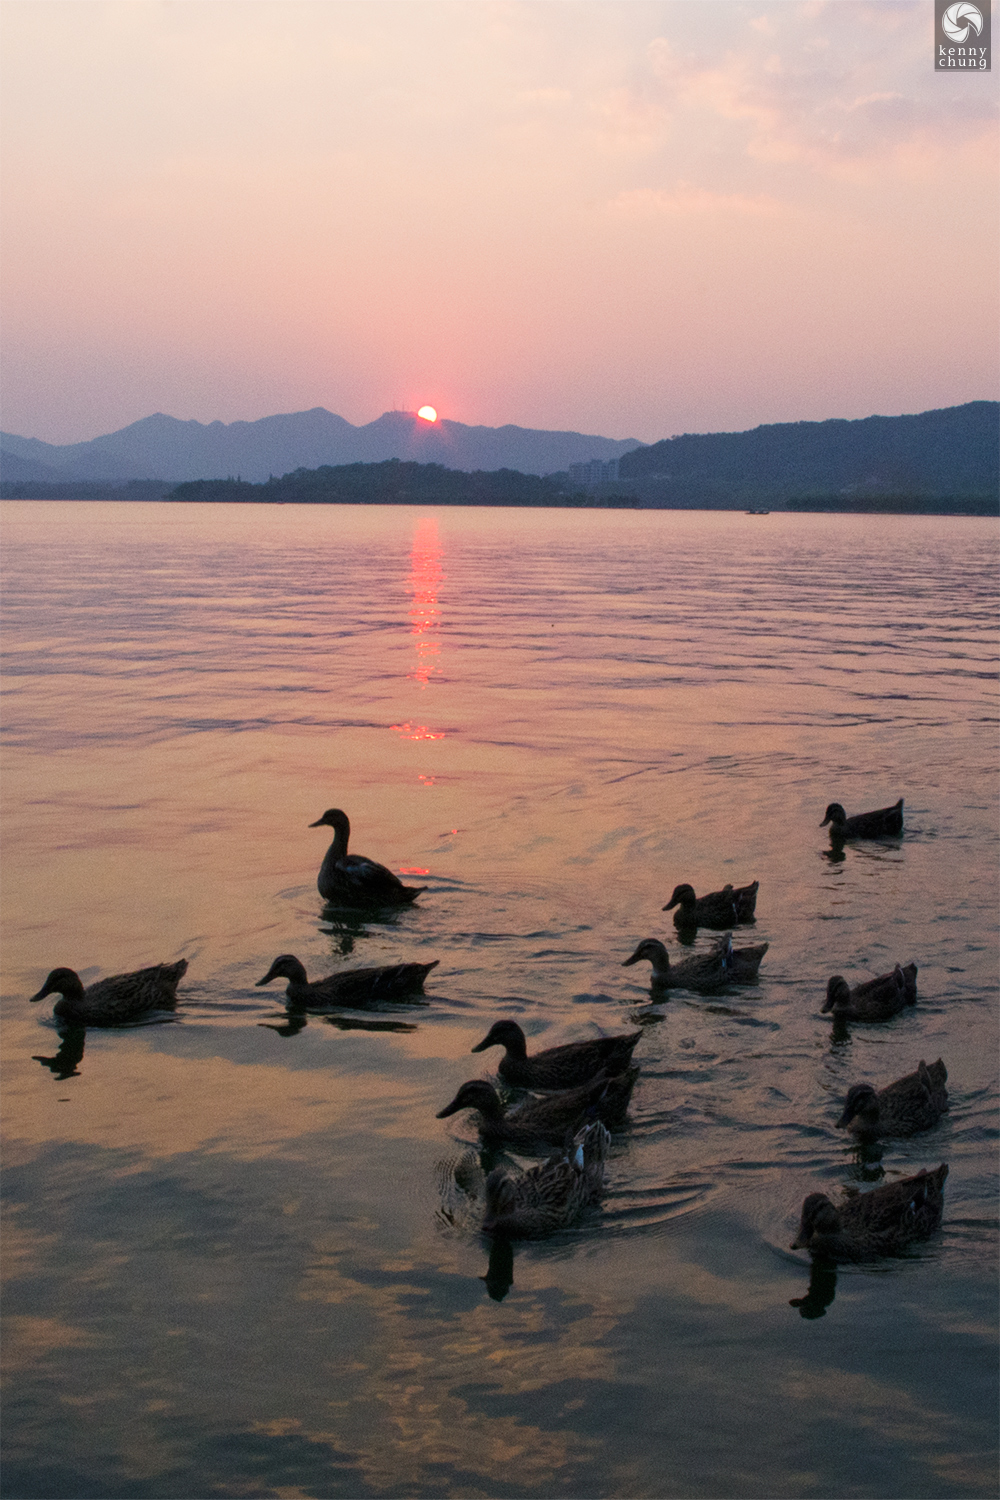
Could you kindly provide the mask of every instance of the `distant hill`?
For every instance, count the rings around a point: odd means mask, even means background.
[[[534,506],[609,507],[635,507],[635,500],[627,495],[600,497],[579,490],[571,494],[561,478],[531,475],[509,469],[467,472],[447,469],[442,466],[394,459],[377,464],[360,464],[303,469],[257,484],[232,479],[191,481],[179,485],[164,498],[172,501],[246,503]]]
[[[1000,403],[982,401],[916,415],[767,425],[746,432],[679,436],[633,451],[619,461],[621,481],[629,481],[647,504],[703,508],[769,505],[805,509],[934,509],[936,502],[978,501],[977,509],[997,509],[1000,490]]]
[[[571,463],[614,459],[641,445],[634,439],[618,440],[575,433],[527,429],[511,425],[498,428],[471,426],[443,418],[433,425],[408,412],[388,412],[368,425],[357,427],[321,407],[310,411],[269,417],[257,421],[203,424],[159,414],[142,419],[120,431],[77,444],[55,445],[10,434],[0,434],[4,465],[0,473],[8,493],[10,480],[113,482],[152,478],[173,481],[235,477],[256,482],[300,468],[381,462],[393,458],[441,465],[459,471],[514,469],[534,476],[567,470]]]

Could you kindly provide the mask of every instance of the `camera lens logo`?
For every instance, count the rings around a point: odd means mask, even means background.
[[[971,30],[978,37],[982,32],[984,23],[982,14],[978,7],[967,0],[959,0],[946,8],[941,19],[942,32],[954,43],[963,43],[967,41]]]

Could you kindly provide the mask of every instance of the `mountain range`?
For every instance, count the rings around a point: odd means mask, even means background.
[[[644,508],[898,509],[908,511],[996,513],[1000,486],[1000,403],[977,401],[915,415],[761,425],[751,431],[677,436],[653,444],[515,427],[474,427],[445,419],[432,424],[411,413],[393,411],[360,428],[321,408],[249,422],[186,422],[158,414],[90,442],[59,446],[7,434],[0,435],[3,463],[0,496],[155,499],[190,481],[241,480],[244,490],[263,484],[259,494],[225,492],[229,499],[272,499],[282,475],[298,496],[313,499],[367,495],[375,479],[346,472],[353,466],[379,466],[397,460],[432,475],[447,472],[493,477],[490,500],[456,500],[452,503],[549,503],[534,496],[540,476],[562,496],[585,491],[593,504],[627,495]],[[592,484],[570,465],[618,459],[618,479]],[[494,498],[510,489],[498,471],[514,471],[530,480],[517,501]],[[374,486],[384,497],[354,503],[389,503],[402,481],[398,474]],[[467,493],[440,480],[441,493]]]
[[[634,439],[617,440],[571,432],[544,431],[509,425],[498,428],[472,426],[442,418],[432,424],[409,412],[390,411],[367,425],[355,426],[321,407],[309,411],[229,423],[184,421],[162,414],[147,417],[116,432],[77,444],[59,445],[0,432],[1,478],[6,482],[114,482],[152,479],[175,482],[232,477],[258,482],[301,468],[382,462],[394,458],[466,471],[512,469],[537,476],[567,470],[571,463],[616,459],[641,445]]]
[[[976,401],[959,406],[904,416],[771,424],[745,432],[679,436],[634,450],[620,460],[619,477],[648,502],[698,508],[838,498],[842,501],[893,497],[996,500],[1000,477],[1000,402]]]

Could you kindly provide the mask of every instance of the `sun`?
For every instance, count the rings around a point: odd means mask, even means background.
[[[417,415],[421,418],[430,423],[436,422],[438,415],[436,409],[430,405],[425,405],[418,409]]]

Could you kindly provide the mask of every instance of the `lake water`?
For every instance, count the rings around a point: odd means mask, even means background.
[[[5,1495],[20,1497],[738,1497],[974,1497],[996,1494],[997,706],[997,526],[991,520],[740,514],[6,502],[2,508],[6,749],[3,774],[6,1279]],[[464,1080],[492,1074],[501,1054],[469,1052],[501,1015],[518,1019],[534,1047],[642,1026],[629,1128],[615,1137],[603,1206],[569,1232],[492,1259],[467,1169],[477,1139],[470,1117],[434,1118]],[[903,1175],[949,1161],[943,1229],[905,1258],[811,1277],[807,1256],[789,1249],[806,1193]],[[755,942],[769,941],[758,986],[650,1004],[647,966],[621,967],[641,937],[676,939],[664,903],[681,880],[702,891],[760,879]],[[69,964],[86,980],[183,955],[191,961],[175,1022],[87,1033],[83,1051],[61,1046],[49,1003],[27,1004],[51,967]],[[438,959],[424,1002],[288,1022],[279,986],[254,986],[278,953],[295,952],[315,978],[345,965]],[[863,1162],[834,1125],[850,1082],[885,1083],[941,1055],[948,1067],[951,1111],[937,1127]],[[307,826],[334,805],[352,818],[352,846],[429,887],[416,906],[379,921],[325,913],[314,882],[330,831]],[[831,973],[856,982],[913,959],[920,965],[917,1008],[838,1037],[819,1011]],[[856,812],[906,798],[905,836],[831,853],[820,819],[831,799]]]

